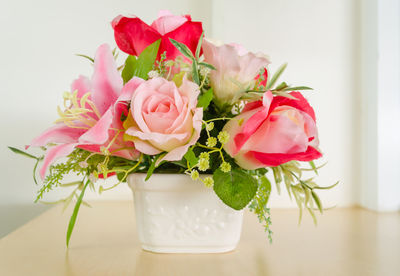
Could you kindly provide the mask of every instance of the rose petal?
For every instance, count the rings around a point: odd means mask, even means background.
[[[188,139],[188,134],[186,133],[174,134],[168,134],[153,132],[149,133],[145,133],[141,131],[134,127],[129,128],[125,131],[128,135],[139,138],[141,140],[146,140],[148,141],[156,147],[161,150],[165,151],[169,151],[185,142],[186,139]]]
[[[268,115],[270,105],[273,99],[273,94],[269,91],[265,93],[264,92],[263,101],[263,108],[261,108],[245,122],[244,123],[241,132],[237,134],[234,138],[235,143],[236,147],[236,151],[239,151],[241,148],[246,142],[257,130],[264,122]]]
[[[314,110],[313,109],[308,102],[303,96],[300,92],[291,92],[290,95],[291,95],[296,98],[297,98],[297,100],[291,99],[286,97],[280,96],[275,97],[273,102],[271,105],[270,110],[272,111],[278,106],[282,106],[284,105],[291,106],[302,111],[303,111],[308,114],[312,117],[314,121],[316,121],[315,114]]]
[[[155,29],[145,23],[137,17],[125,17],[120,15],[113,20],[112,24],[114,31],[114,35],[116,42],[118,46],[122,51],[131,55],[137,56],[148,46],[162,37]]]
[[[164,35],[161,42],[159,50],[159,54],[166,51],[166,55],[167,59],[174,59],[178,56],[181,56],[181,54],[177,48],[170,42],[170,38],[171,38],[186,45],[191,51],[194,55],[196,50],[199,39],[203,31],[202,24],[201,22],[197,22],[187,21],[176,29]]]
[[[145,154],[151,155],[155,155],[161,153],[162,151],[156,148],[149,143],[145,141],[143,141],[139,139],[132,139],[132,140],[134,143],[137,150]]]
[[[269,154],[258,152],[253,151],[249,152],[251,154],[265,166],[277,166],[290,161],[292,160],[303,161],[309,161],[317,159],[321,157],[322,157],[322,155],[319,151],[314,148],[310,146],[309,146],[305,152],[303,152],[295,153],[291,154],[271,153]]]
[[[159,13],[159,17],[151,24],[151,27],[158,31],[161,35],[164,35],[174,30],[189,20],[185,17],[181,16],[176,16],[171,13],[168,11],[164,11]]]
[[[181,160],[182,158],[186,153],[189,147],[195,144],[199,138],[202,126],[203,110],[202,108],[196,108],[193,117],[193,127],[194,131],[191,138],[189,142],[182,146],[174,149],[169,152],[161,159],[156,162],[159,163],[164,160],[171,161]]]
[[[308,141],[308,137],[304,131],[304,122],[300,114],[297,114],[299,122],[297,122],[285,115],[287,112],[300,113],[300,111],[291,108],[289,111],[283,111],[280,113],[275,114],[275,112],[271,114],[268,118],[248,140],[242,148],[243,151],[257,151],[267,153],[278,153],[289,154],[297,152],[302,152],[306,150],[309,143]]]

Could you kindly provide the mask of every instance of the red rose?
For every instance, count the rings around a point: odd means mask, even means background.
[[[137,17],[125,17],[121,15],[117,16],[112,22],[112,26],[114,30],[114,34],[117,45],[123,51],[131,55],[137,56],[148,46],[160,38],[161,41],[158,53],[158,58],[165,50],[167,59],[173,59],[181,54],[169,40],[171,38],[188,46],[194,55],[200,37],[203,31],[201,22],[192,22],[190,15],[180,16],[173,15],[168,11],[160,11],[159,16],[150,26]]]

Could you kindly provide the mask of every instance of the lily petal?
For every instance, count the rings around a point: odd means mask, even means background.
[[[50,143],[73,143],[77,142],[80,136],[87,131],[87,129],[73,128],[69,127],[62,123],[60,123],[50,128],[34,139],[32,141],[30,145],[36,147],[45,146]]]
[[[79,143],[82,144],[98,144],[102,145],[108,140],[109,136],[109,129],[113,121],[113,114],[111,109],[111,107],[91,129],[90,129],[79,138]]]
[[[48,166],[58,159],[62,157],[64,157],[70,154],[74,149],[77,144],[75,143],[71,143],[69,144],[64,144],[55,146],[49,149],[46,153],[44,160],[43,159],[43,164],[40,170],[40,175],[42,179],[44,179]]]
[[[98,49],[96,53],[94,65],[94,73],[92,77],[92,92],[91,96],[92,100],[101,114],[105,113],[110,106],[116,101],[120,93],[123,86],[123,81],[118,71],[110,47],[106,44],[102,44]]]

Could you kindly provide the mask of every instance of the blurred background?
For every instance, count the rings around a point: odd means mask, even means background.
[[[22,0],[7,1],[0,0],[0,86],[1,99],[0,104],[0,238],[46,209],[50,206],[33,203],[38,187],[32,180],[33,161],[14,154],[8,150],[6,146],[22,148],[49,126],[57,117],[56,106],[62,103],[62,93],[68,90],[72,80],[81,74],[91,76],[92,70],[90,62],[74,55],[78,53],[92,56],[99,45],[106,42],[115,47],[110,21],[119,14],[135,14],[149,24],[157,17],[158,9],[168,9],[177,14],[191,14],[194,21],[202,21],[206,36],[228,43],[237,42],[253,52],[262,52],[270,56],[272,71],[286,61],[289,65],[282,79],[290,84],[311,86],[315,90],[304,94],[315,108],[322,150],[325,156],[319,163],[329,162],[320,172],[318,180],[319,185],[331,185],[340,179],[340,185],[331,191],[319,193],[326,207],[345,207],[357,205],[380,211],[394,211],[400,208],[400,148],[398,144],[400,135],[400,93],[399,84],[400,44],[399,1],[359,0],[246,0],[167,0],[63,1],[39,0],[34,1]],[[94,193],[88,194],[87,199],[113,200],[118,199],[131,200],[131,193],[126,185],[120,185],[117,189],[105,193],[100,197]],[[270,207],[289,208],[295,207],[284,192],[279,197],[274,189]],[[44,201],[53,201],[68,195],[67,191],[59,190],[46,195]]]

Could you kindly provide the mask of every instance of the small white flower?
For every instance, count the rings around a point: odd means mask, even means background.
[[[94,183],[98,180],[97,179],[94,175],[95,174],[90,174],[89,176],[89,180],[93,183]]]
[[[88,167],[88,163],[85,161],[81,161],[80,163],[79,161],[79,166],[82,168],[87,168]]]
[[[149,78],[155,78],[159,76],[159,73],[157,71],[153,70],[149,72],[148,75]]]
[[[200,74],[203,76],[207,76],[211,70],[208,68],[204,66],[203,65],[200,69]]]

